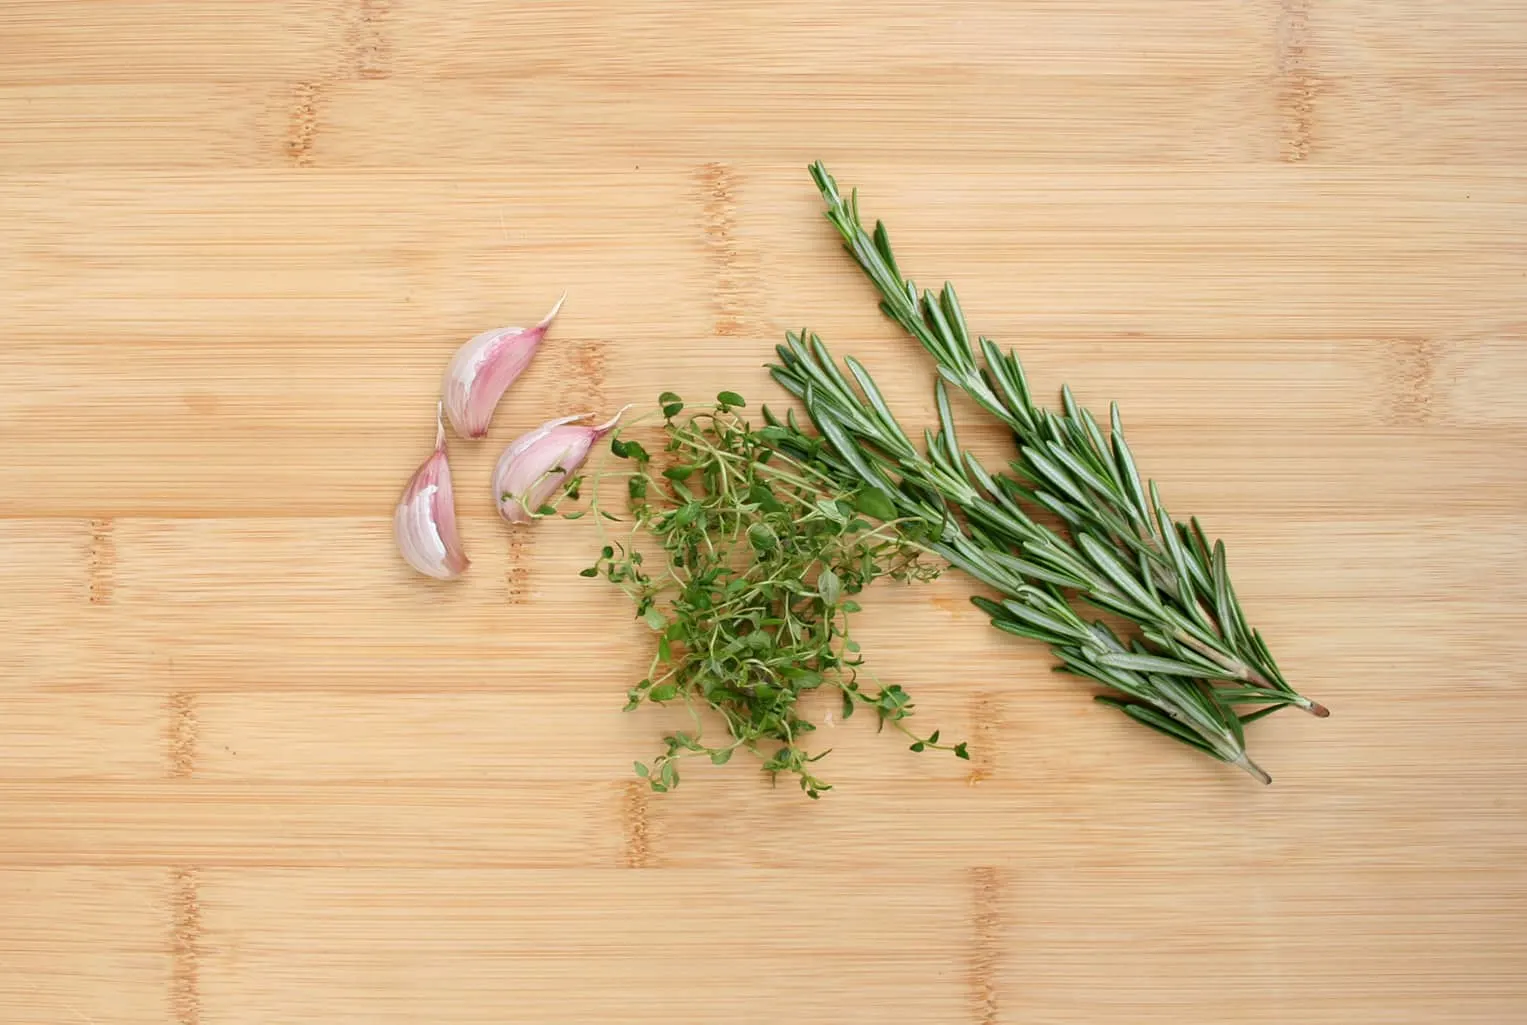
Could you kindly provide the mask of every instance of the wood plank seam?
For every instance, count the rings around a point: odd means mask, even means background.
[[[968,749],[971,756],[971,766],[966,778],[969,784],[975,785],[992,778],[994,770],[993,763],[993,753],[997,747],[1001,723],[1001,711],[995,694],[983,691],[974,695],[971,704],[972,733]]]
[[[318,82],[303,82],[296,86],[293,93],[293,102],[289,116],[289,128],[285,146],[286,153],[295,167],[309,167],[312,162],[312,151],[319,124],[318,107],[324,95],[325,86]]]
[[[348,55],[346,63],[357,79],[384,79],[391,76],[392,51],[388,23],[392,8],[391,0],[356,0],[351,10],[346,36]]]
[[[509,532],[508,551],[505,574],[506,597],[509,604],[520,604],[526,601],[530,595],[531,566],[534,559],[534,547],[529,530],[516,529]]]
[[[1420,426],[1432,422],[1436,369],[1439,347],[1434,340],[1423,338],[1397,338],[1390,341],[1392,356],[1388,364],[1394,396],[1393,409],[1393,425],[1398,426]]]
[[[199,728],[195,693],[178,690],[169,696],[169,734],[168,738],[169,776],[174,779],[187,779],[193,775],[196,760]]]
[[[640,780],[630,780],[624,785],[622,819],[625,836],[624,861],[627,868],[649,868],[651,861],[648,810],[650,791],[648,784]]]
[[[108,604],[113,597],[116,562],[116,552],[114,536],[114,521],[109,518],[94,518],[90,523],[87,561],[88,587],[88,602],[93,605]]]
[[[1002,887],[999,870],[993,867],[978,867],[973,870],[973,939],[970,972],[970,981],[975,1021],[982,1025],[997,1025],[999,1018],[999,1004],[997,978],[1001,947],[1001,922],[999,905]]]
[[[602,339],[559,340],[553,336],[545,344],[557,347],[559,373],[563,386],[559,403],[566,413],[579,412],[604,413],[607,366],[605,351],[607,342]]]
[[[201,912],[199,901],[199,871],[193,867],[178,867],[171,870],[171,900],[172,922],[171,945],[171,1004],[176,1025],[200,1025],[201,1017],[200,972]]]
[[[714,333],[721,336],[742,336],[757,321],[760,300],[755,280],[757,257],[738,242],[736,221],[738,177],[734,169],[723,162],[711,162],[703,165],[695,174],[702,201],[702,225],[707,245],[715,265],[715,316]]]
[[[1304,162],[1310,158],[1314,143],[1314,128],[1319,87],[1319,80],[1308,68],[1308,54],[1312,32],[1310,24],[1310,0],[1279,0],[1277,23],[1277,63],[1278,93],[1277,104],[1281,122],[1281,158],[1286,162]]]

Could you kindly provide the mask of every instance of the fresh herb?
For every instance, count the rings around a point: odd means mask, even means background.
[[[1296,692],[1284,679],[1259,632],[1249,627],[1228,575],[1224,545],[1208,541],[1197,520],[1179,524],[1167,514],[1154,483],[1143,488],[1116,407],[1111,412],[1108,431],[1065,390],[1059,414],[1034,404],[1019,358],[984,337],[973,343],[953,287],[924,292],[902,277],[882,223],[869,235],[860,224],[856,194],[845,201],[819,163],[811,171],[847,248],[882,294],[881,309],[932,354],[939,372],[936,394],[942,429],[926,436],[926,452],[912,445],[862,365],[848,358],[851,383],[816,336],[790,336],[772,373],[777,381],[804,402],[813,421],[831,443],[840,482],[876,488],[906,520],[939,532],[930,547],[1001,593],[1005,600],[974,599],[1001,630],[1047,642],[1061,660],[1060,668],[1103,684],[1116,693],[1098,698],[1146,726],[1269,781],[1246,753],[1244,725],[1288,705],[1324,717],[1325,708]],[[945,382],[952,383],[1012,430],[1020,449],[1009,474],[992,474],[957,443]],[[1087,622],[1068,604],[1068,592],[1134,623],[1139,631],[1126,643],[1102,622]],[[1031,517],[1040,511],[1058,518],[1062,530],[1053,530]],[[816,442],[800,431],[793,443],[808,451]]]
[[[874,579],[927,580],[939,572],[919,541],[919,526],[894,520],[895,508],[873,489],[838,485],[819,459],[825,449],[784,425],[754,426],[737,412],[747,405],[737,393],[722,392],[714,406],[686,408],[679,396],[666,392],[658,399],[664,418],[662,457],[656,460],[639,441],[615,435],[610,451],[632,467],[625,476],[631,532],[624,540],[607,540],[597,561],[581,575],[604,578],[623,589],[656,639],[648,675],[628,691],[627,709],[679,701],[691,712],[694,728],[667,735],[664,751],[651,763],[636,763],[636,773],[661,793],[679,785],[681,760],[696,755],[722,765],[740,748],[756,755],[769,775],[791,774],[812,799],[829,789],[813,767],[827,752],[809,755],[802,742],[816,727],[799,708],[802,697],[821,688],[836,692],[844,719],[863,706],[907,736],[913,750],[942,749],[968,758],[964,745],[941,745],[937,731],[925,737],[910,730],[911,698],[900,686],[871,684],[861,679],[863,661],[848,622],[860,608],[856,597]],[[715,744],[705,738],[705,712],[719,717],[725,737]],[[642,548],[649,539],[661,549],[662,559],[645,559]],[[793,453],[779,447],[784,438],[793,438]],[[597,508],[599,487],[592,487],[591,500]]]

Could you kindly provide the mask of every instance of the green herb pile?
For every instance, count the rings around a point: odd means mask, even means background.
[[[828,686],[840,692],[844,717],[862,704],[908,735],[915,750],[938,746],[939,732],[921,738],[904,724],[912,706],[901,688],[860,685],[858,648],[847,632],[857,593],[878,576],[923,580],[937,572],[928,555],[961,569],[997,593],[972,599],[997,629],[1048,644],[1063,670],[1105,687],[1097,699],[1157,732],[1270,783],[1248,752],[1246,726],[1289,706],[1323,718],[1327,710],[1289,685],[1261,633],[1251,626],[1230,580],[1225,545],[1210,539],[1196,519],[1180,523],[1167,512],[1155,483],[1141,480],[1117,407],[1097,418],[1064,389],[1059,410],[1036,403],[1018,355],[971,333],[953,286],[924,292],[902,275],[883,224],[864,230],[854,193],[845,198],[820,163],[811,172],[846,248],[880,293],[880,308],[933,357],[939,426],[916,443],[902,428],[864,365],[850,357],[840,366],[815,334],[789,335],[770,373],[803,406],[815,431],[765,411],[757,429],[741,417],[742,397],[723,391],[716,406],[688,412],[675,394],[662,395],[666,443],[661,473],[641,444],[616,436],[611,450],[635,467],[627,479],[634,533],[657,540],[665,565],[653,573],[630,543],[608,544],[587,576],[602,576],[626,590],[659,639],[649,676],[630,691],[628,707],[682,700],[694,714],[695,731],[670,734],[664,754],[636,770],[662,792],[678,784],[680,759],[702,753],[719,765],[741,746],[760,755],[766,772],[794,774],[811,798],[826,790],[800,740],[815,727],[797,712],[803,693]],[[951,407],[952,386],[1009,429],[1018,449],[1004,470],[990,471],[958,442]],[[700,726],[706,708],[720,714],[728,736],[718,745],[705,743]],[[1087,605],[1121,619],[1124,632],[1086,614]]]
[[[658,459],[624,431],[612,438],[611,452],[630,467],[625,476],[630,533],[620,540],[607,538],[598,560],[582,575],[603,578],[623,589],[658,640],[647,676],[629,690],[627,708],[681,701],[691,713],[695,728],[669,734],[664,751],[649,764],[638,762],[634,770],[660,793],[678,786],[682,759],[698,755],[722,765],[740,748],[759,757],[764,772],[794,776],[811,799],[831,787],[816,774],[815,764],[828,752],[809,754],[802,740],[816,728],[799,707],[804,695],[825,688],[838,692],[844,719],[862,706],[907,736],[913,750],[942,749],[967,758],[965,744],[941,745],[938,731],[921,736],[907,725],[914,706],[901,686],[870,683],[848,625],[861,591],[875,579],[926,580],[937,575],[940,563],[928,558],[919,521],[897,519],[896,507],[876,488],[844,483],[819,440],[808,438],[791,422],[754,426],[739,413],[746,401],[736,393],[722,392],[714,406],[688,408],[672,392],[661,395],[664,447]],[[618,518],[602,507],[596,482],[589,502],[601,522]],[[705,732],[706,719],[719,719],[722,736],[713,743]]]

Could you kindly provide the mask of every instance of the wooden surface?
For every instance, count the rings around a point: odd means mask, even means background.
[[[0,1020],[9,1023],[1001,1023],[1489,1023],[1527,1021],[1527,7],[1518,0],[1082,0],[532,3],[401,0],[4,0],[0,16]],[[926,720],[970,741],[973,763],[915,754],[859,723],[833,730],[829,798],[813,805],[742,764],[691,773],[676,795],[645,795],[628,774],[667,725],[661,713],[618,710],[646,655],[620,598],[575,575],[592,551],[583,523],[508,533],[492,516],[486,470],[509,437],[553,414],[727,388],[776,399],[759,366],[784,330],[808,324],[872,365],[911,424],[932,412],[927,360],[885,323],[822,219],[803,165],[820,156],[892,225],[911,274],[956,281],[975,327],[1021,349],[1046,391],[1066,379],[1094,406],[1121,399],[1139,457],[1177,514],[1196,513],[1228,541],[1242,596],[1294,681],[1335,711],[1324,723],[1287,713],[1257,726],[1252,749],[1278,781],[1266,790],[1134,728],[1049,671],[1045,652],[987,628],[961,579],[874,595],[862,630],[871,665],[912,691]],[[392,549],[388,516],[402,482],[428,449],[437,376],[456,344],[486,327],[534,319],[565,289],[569,301],[538,361],[500,410],[490,441],[452,453],[473,571],[453,587],[412,577]],[[968,436],[995,452],[1002,442],[967,409]]]

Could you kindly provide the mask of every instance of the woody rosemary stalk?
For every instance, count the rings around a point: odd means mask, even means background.
[[[832,178],[819,163],[811,171],[846,247],[882,294],[881,309],[924,347],[937,363],[940,431],[927,433],[922,453],[901,429],[864,366],[849,358],[850,383],[816,336],[791,336],[772,372],[777,381],[800,399],[846,471],[890,497],[902,517],[918,518],[942,532],[935,550],[1000,593],[1004,600],[975,599],[1002,630],[1048,642],[1067,671],[1095,680],[1118,693],[1099,699],[1166,735],[1269,781],[1246,752],[1244,725],[1290,704],[1322,717],[1326,709],[1296,692],[1283,677],[1259,632],[1248,625],[1228,576],[1224,545],[1208,541],[1197,520],[1178,524],[1167,514],[1154,482],[1143,488],[1115,405],[1107,430],[1064,389],[1060,413],[1035,405],[1020,360],[983,336],[973,343],[953,287],[921,292],[900,273],[883,223],[867,234],[860,222],[855,194],[845,201]],[[960,389],[1013,432],[1020,451],[1006,473],[992,473],[958,446],[945,382]],[[1068,604],[1067,591],[1134,623],[1140,632],[1127,644],[1103,623],[1087,622]],[[1046,510],[1061,520],[1063,534],[1033,520],[1029,510]]]

